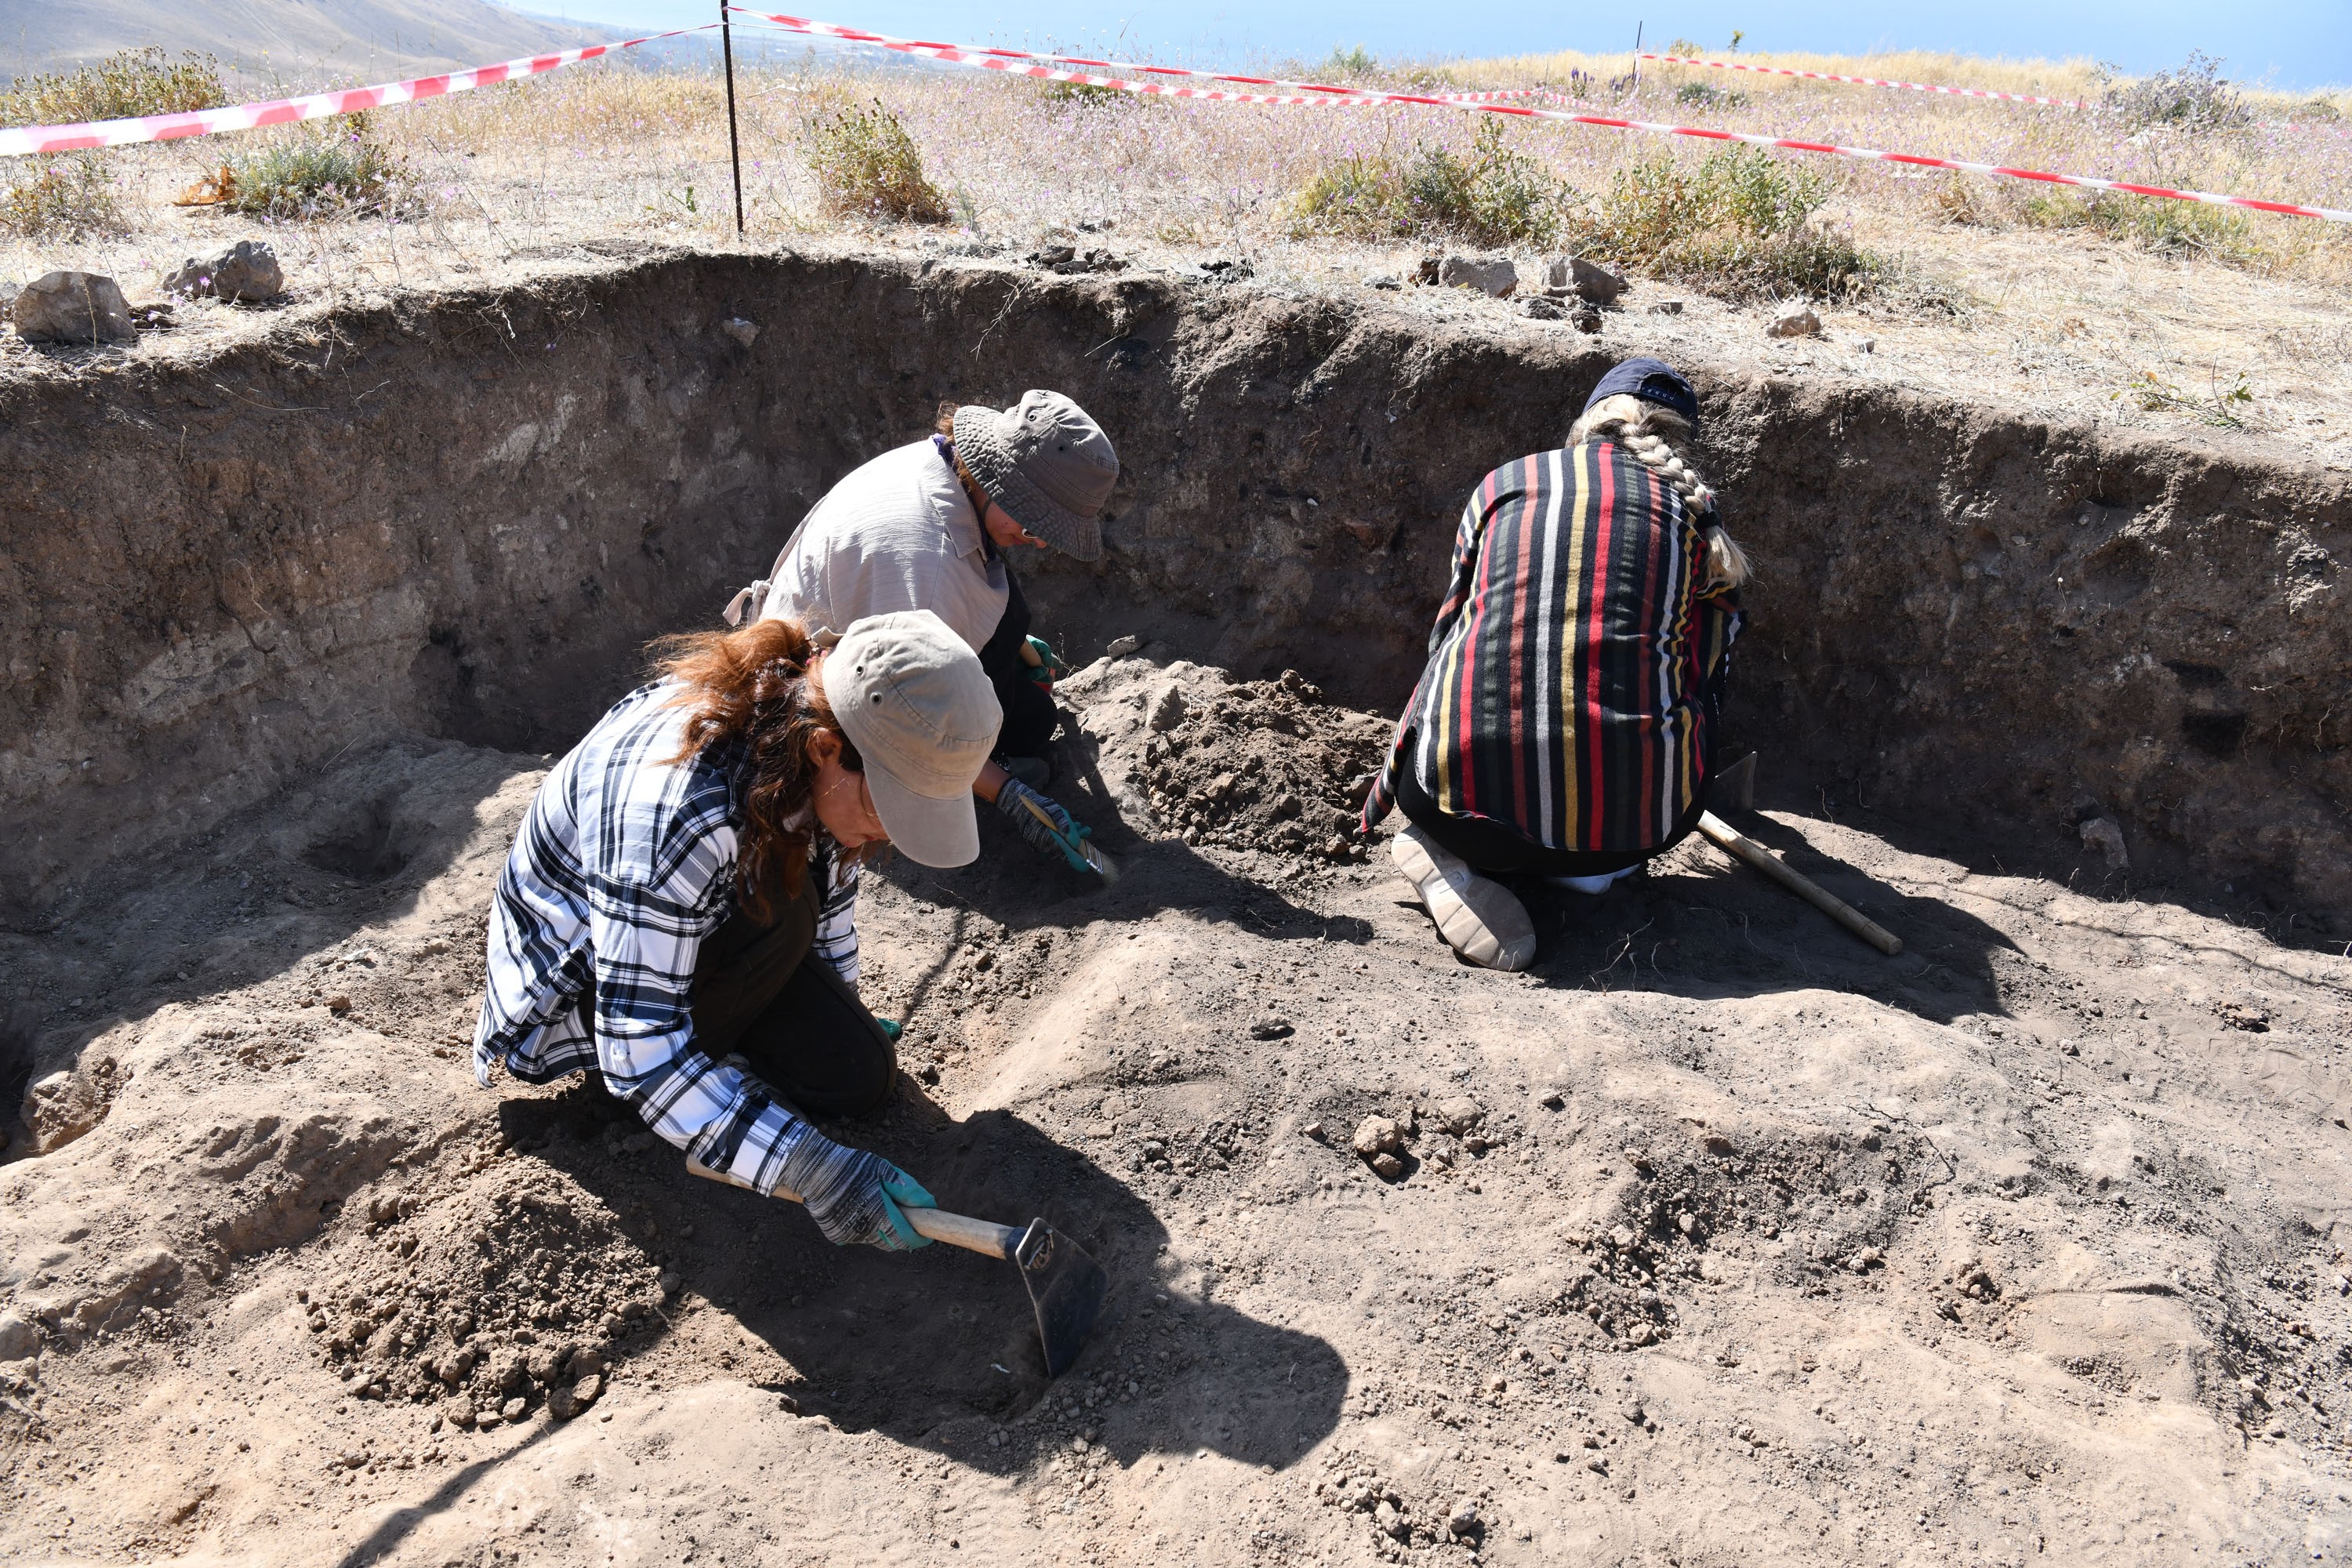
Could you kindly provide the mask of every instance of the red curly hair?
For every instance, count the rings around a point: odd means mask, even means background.
[[[830,732],[840,740],[842,766],[862,773],[864,762],[843,731],[820,683],[809,676],[814,648],[802,626],[789,620],[762,620],[736,631],[682,634],[653,644],[656,674],[681,683],[674,703],[691,710],[677,763],[699,754],[709,747],[739,741],[746,744],[748,784],[742,792],[735,893],[738,906],[762,925],[772,920],[778,892],[787,900],[801,895],[816,824],[811,799],[816,768],[809,748],[818,732]]]

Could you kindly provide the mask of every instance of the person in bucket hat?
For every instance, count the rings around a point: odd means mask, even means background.
[[[1012,408],[943,405],[933,436],[877,456],[842,479],[809,512],[778,554],[768,577],[739,592],[725,612],[730,626],[772,617],[798,620],[821,647],[861,617],[914,608],[932,610],[976,652],[1005,713],[992,757],[975,786],[1032,845],[1087,869],[1079,841],[1090,834],[1044,792],[1053,773],[1045,754],[1059,719],[1051,690],[1066,667],[1031,629],[1030,613],[1007,559],[1015,549],[1052,547],[1084,562],[1101,556],[1100,520],[1121,471],[1114,447],[1098,425],[1074,401],[1057,391],[1030,390]]]
[[[887,1101],[896,1079],[895,1035],[860,1002],[855,909],[859,861],[886,842],[919,863],[944,868],[969,863],[979,852],[972,784],[1001,727],[1003,713],[974,652],[934,614],[917,610],[859,620],[826,652],[789,620],[667,639],[656,680],[622,699],[542,781],[508,859],[489,913],[487,984],[474,1046],[478,1081],[488,1088],[495,1069],[539,1084],[592,1068],[689,1163],[762,1191],[797,1194],[828,1239],[898,1250],[925,1245],[902,1211],[934,1205],[920,1184],[880,1157],[827,1138],[807,1118],[869,1114]]]

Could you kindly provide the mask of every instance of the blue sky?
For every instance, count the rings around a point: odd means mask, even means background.
[[[1903,6],[1874,0],[1818,0],[1807,5],[1748,0],[1633,0],[1622,6],[1534,6],[1522,0],[1454,0],[1444,5],[1299,0],[1252,5],[1219,0],[1039,0],[1019,5],[936,0],[796,0],[780,12],[813,6],[817,16],[904,37],[1084,49],[1148,51],[1171,63],[1206,64],[1283,56],[1318,58],[1336,44],[1362,44],[1381,57],[1482,56],[1568,47],[1598,50],[1629,47],[1637,19],[1655,42],[1684,36],[1719,48],[1736,27],[1747,33],[1746,47],[1855,53],[1876,47],[1920,47],[1990,55],[2096,58],[2137,74],[2179,64],[2192,48],[2225,58],[2225,75],[2294,89],[2352,83],[2352,0],[1918,0]],[[525,0],[520,8],[611,25],[687,25],[712,18],[717,0]]]

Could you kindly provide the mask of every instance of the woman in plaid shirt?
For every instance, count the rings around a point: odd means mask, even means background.
[[[900,1249],[927,1244],[905,1221],[902,1206],[935,1206],[924,1188],[884,1160],[826,1139],[802,1114],[860,1114],[887,1100],[896,1077],[892,1040],[857,999],[854,916],[858,859],[887,842],[925,866],[967,865],[979,852],[971,785],[996,739],[1003,713],[974,653],[929,610],[863,618],[823,654],[792,621],[669,639],[661,679],[624,698],[551,773],[537,794],[501,876],[488,932],[488,976],[474,1048],[478,1079],[487,1088],[496,1068],[536,1083],[592,1068],[692,1164],[768,1194],[798,1197],[830,1239]]]
[[[1490,473],[1469,500],[1460,522],[1451,584],[1429,642],[1430,658],[1364,812],[1367,833],[1395,805],[1409,818],[1391,849],[1450,944],[1471,963],[1514,971],[1533,962],[1536,934],[1523,904],[1496,877],[1536,875],[1595,893],[1693,830],[1716,757],[1721,691],[1741,621],[1736,595],[1748,564],[1717,517],[1715,497],[1685,460],[1700,412],[1691,384],[1662,361],[1636,358],[1605,374],[1559,450],[1522,458]]]

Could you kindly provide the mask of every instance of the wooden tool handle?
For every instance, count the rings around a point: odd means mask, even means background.
[[[1023,1233],[1020,1229],[933,1208],[902,1207],[900,1212],[918,1233],[932,1240],[1008,1260],[1012,1259]]]
[[[1744,836],[1710,813],[1702,812],[1697,831],[1726,852],[1758,869],[1814,906],[1890,957],[1903,952],[1902,941],[1782,861],[1760,845]]]
[[[1011,1261],[1023,1234],[1020,1229],[935,1209],[900,1205],[900,1213],[917,1233],[936,1241]],[[748,1181],[709,1166],[689,1154],[685,1163],[690,1174],[748,1190],[755,1190]],[[802,1203],[800,1194],[780,1186],[771,1195],[787,1202]]]

